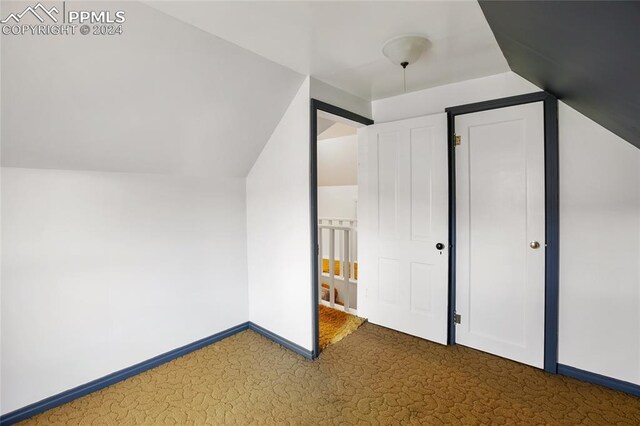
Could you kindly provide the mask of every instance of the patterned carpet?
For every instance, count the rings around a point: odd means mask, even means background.
[[[561,376],[551,376],[532,368],[459,346],[445,347],[366,323],[339,343],[328,347],[315,362],[305,360],[251,331],[246,331],[103,390],[52,410],[30,420],[27,424],[282,424],[450,424],[568,424],[607,425],[640,423],[640,399]]]
[[[354,332],[365,321],[364,319],[323,305],[319,305],[319,342],[320,350],[324,349],[329,345],[338,342],[348,335]]]

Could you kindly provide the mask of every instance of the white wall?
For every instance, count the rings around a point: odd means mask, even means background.
[[[627,381],[640,384],[640,150],[569,107],[561,103],[559,110],[560,126],[560,273],[559,362],[571,366]]]
[[[2,305],[2,279],[1,275],[2,267],[2,225],[1,227],[2,219],[2,200],[1,191],[2,183],[1,172],[0,175],[0,310]],[[3,381],[2,368],[2,354],[3,350],[2,339],[2,315],[0,311],[0,414],[5,412],[3,408],[3,396],[2,385]],[[2,55],[0,55],[0,83],[2,80]],[[0,2],[0,15],[4,15],[4,10]],[[0,97],[0,117],[2,116],[2,103]],[[2,50],[2,41],[3,37],[0,37],[0,54]],[[0,119],[0,135],[2,135],[2,120]],[[2,149],[0,148],[0,164],[2,164],[2,158],[1,153]],[[0,146],[1,148],[1,139],[0,141]]]
[[[358,186],[354,185],[351,186],[318,186],[318,218],[324,218],[357,219],[357,208]],[[329,258],[330,246],[328,239],[329,235],[325,232],[324,236],[325,240],[323,244],[323,258]],[[341,247],[338,240],[335,247]],[[339,257],[338,251],[335,257]]]
[[[342,218],[357,219],[357,207],[358,185],[349,185],[345,186],[318,186],[318,217]]]
[[[437,87],[379,100],[372,102],[372,111],[374,122],[379,123],[426,115],[444,112],[445,108],[470,103],[533,92],[541,90],[511,71],[501,74]]]
[[[1,411],[5,413],[249,320],[246,255],[246,205],[245,176],[303,80],[301,75],[137,2],[67,2],[67,9],[126,10],[123,36],[1,36],[2,147],[1,210],[2,217],[1,350]],[[25,3],[2,2],[3,13],[24,9]]]
[[[560,176],[560,292],[559,363],[640,384],[640,151],[631,145],[561,102],[559,108]],[[511,72],[439,87],[372,102],[373,118],[377,123],[442,112],[447,107],[537,91],[541,89]]]
[[[318,186],[357,185],[357,164],[358,160],[357,149],[357,135],[348,136],[325,139],[318,141],[317,150],[318,172]]]
[[[312,350],[310,234],[309,184],[309,78],[301,86],[246,179],[247,206],[249,309],[251,321],[307,349]]]
[[[2,378],[3,412],[10,411],[244,322],[248,320],[246,261],[245,192],[243,178],[209,179],[140,174],[2,168]]]

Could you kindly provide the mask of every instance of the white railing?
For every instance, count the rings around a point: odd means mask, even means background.
[[[319,218],[318,231],[319,248],[318,252],[319,262],[319,291],[322,295],[323,283],[329,287],[329,301],[320,298],[321,304],[349,312],[354,313],[357,308],[357,291],[356,287],[357,281],[357,220],[344,218]],[[324,259],[328,259],[328,273],[324,272]],[[339,260],[339,269],[336,274],[335,262]],[[336,300],[336,289],[338,294],[340,300]]]

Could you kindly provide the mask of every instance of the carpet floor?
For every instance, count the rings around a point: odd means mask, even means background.
[[[308,361],[251,331],[243,332],[139,375],[32,418],[25,424],[119,424],[426,424],[570,424],[607,425],[640,423],[640,399],[621,393],[565,377],[548,375],[542,371],[460,346],[446,347],[366,323],[338,344],[328,346],[316,362]]]
[[[365,321],[364,319],[323,305],[319,305],[319,344],[320,350],[324,350],[329,345],[338,342],[348,335],[354,332]]]

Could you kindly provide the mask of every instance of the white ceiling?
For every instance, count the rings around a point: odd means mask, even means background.
[[[2,165],[16,167],[174,174],[203,176],[216,175],[235,177],[245,177],[304,79],[302,75],[138,2],[74,3],[73,7],[79,10],[125,9],[127,19],[121,36],[3,36],[1,50],[2,63],[1,112]],[[3,2],[3,13],[22,11],[27,3]]]
[[[127,18],[122,37],[3,37],[1,49],[1,113],[2,165],[16,167],[245,177],[307,74],[368,100],[402,93],[402,71],[380,54],[384,40],[401,33],[420,33],[430,38],[434,46],[426,56],[407,70],[407,85],[409,91],[506,71],[508,67],[476,2],[217,2],[211,1],[131,2],[72,2],[74,9],[125,10]],[[25,4],[1,1],[3,13],[23,11]]]
[[[246,2],[190,1],[148,1],[153,7],[302,74],[308,74],[369,101],[403,93],[403,78],[401,68],[390,63],[381,53],[382,46],[387,39],[400,34],[415,33],[425,35],[434,44],[424,57],[407,69],[407,92],[504,72],[509,68],[479,6],[476,1],[453,1],[383,2],[371,1],[349,2],[281,2],[259,1]]]

